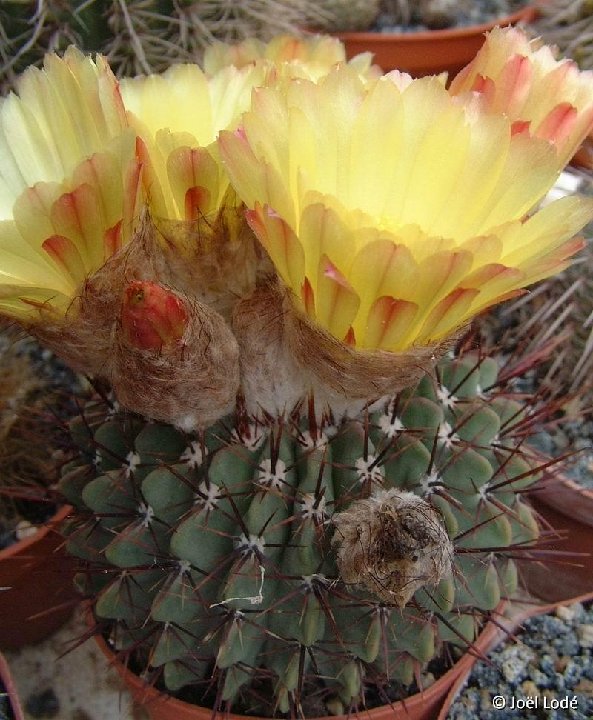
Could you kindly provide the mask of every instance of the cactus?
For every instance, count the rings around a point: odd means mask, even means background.
[[[592,300],[593,282],[588,269],[593,258],[593,249],[590,238],[591,228],[587,227],[588,242],[579,260],[556,277],[547,279],[541,283],[527,296],[515,300],[491,315],[480,318],[478,324],[484,343],[517,360],[540,355],[540,361],[533,367],[527,388],[537,389],[540,394],[545,393],[549,400],[554,400],[567,416],[579,417],[589,411],[593,397],[591,374],[593,366],[593,331],[591,325],[593,314]]]
[[[3,153],[0,309],[78,369],[110,387],[117,401],[93,401],[69,427],[79,454],[65,466],[60,490],[76,509],[67,531],[69,551],[85,563],[78,584],[91,599],[101,628],[146,677],[172,692],[247,712],[316,716],[315,701],[334,713],[365,706],[371,685],[388,699],[394,679],[407,687],[430,658],[473,641],[478,620],[514,592],[518,578],[514,559],[530,555],[539,535],[534,516],[521,497],[540,473],[524,445],[538,417],[505,390],[493,359],[464,353],[443,360],[475,315],[562,269],[583,244],[573,237],[593,216],[593,200],[567,198],[530,214],[593,124],[593,93],[588,78],[555,63],[517,30],[491,32],[483,51],[448,88],[439,77],[415,80],[399,72],[378,78],[366,58],[342,63],[331,40],[247,42],[237,49],[218,48],[208,59],[212,72],[179,64],[162,75],[116,81],[104,58],[85,58],[75,47],[28,72],[0,108],[0,148]],[[520,82],[525,104],[517,107],[507,79],[517,74],[517,56],[529,69]],[[117,5],[132,18],[160,21],[143,1]],[[558,90],[551,99],[540,90],[551,78]]]
[[[320,10],[324,11],[328,16],[326,20],[322,19],[317,23],[317,27],[324,30],[333,32],[344,31],[363,31],[368,29],[379,14],[381,7],[381,0],[320,0],[317,4]]]
[[[554,0],[538,5],[538,16],[531,29],[533,35],[543,38],[546,43],[556,47],[562,57],[573,58],[582,69],[589,70],[593,68],[593,9],[590,0]]]
[[[19,338],[12,328],[3,327],[0,332],[0,461],[2,469],[0,480],[0,548],[12,538],[10,534],[20,521],[40,523],[52,515],[58,498],[55,487],[67,442],[67,435],[56,418],[71,417],[75,410],[70,390],[75,383],[68,373],[69,389],[65,393],[66,377],[59,378],[59,364],[54,360],[51,364],[54,377],[46,377],[40,370],[40,363],[33,358],[37,346],[28,338]]]
[[[538,540],[537,520],[520,495],[539,478],[537,466],[521,447],[533,424],[528,409],[497,383],[498,365],[492,358],[464,354],[441,361],[435,373],[357,420],[317,422],[311,406],[299,415],[254,424],[241,409],[199,434],[185,434],[169,425],[147,422],[103,401],[90,402],[69,426],[80,455],[65,467],[59,488],[76,509],[68,531],[68,550],[85,562],[78,584],[93,600],[99,627],[109,630],[118,650],[144,663],[148,676],[175,694],[187,685],[204,689],[213,684],[217,706],[265,714],[258,692],[273,696],[271,711],[307,713],[307,698],[319,697],[330,707],[345,710],[363,706],[366,685],[377,685],[382,695],[389,680],[409,685],[418,669],[449,644],[465,646],[474,639],[479,619],[496,608],[501,598],[512,596],[517,586],[516,559]]]
[[[175,62],[200,62],[205,48],[215,40],[242,40],[248,38],[268,39],[279,32],[302,36],[304,27],[322,23],[329,15],[310,0],[243,0],[239,3],[228,0],[208,0],[175,2],[168,0],[84,0],[68,3],[57,0],[5,0],[0,4],[0,88],[4,91],[12,86],[18,74],[30,65],[41,65],[46,52],[64,51],[71,43],[85,51],[103,53],[118,76],[163,71]]]

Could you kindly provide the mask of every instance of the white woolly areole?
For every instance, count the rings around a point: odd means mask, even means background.
[[[236,428],[232,431],[231,436],[232,440],[242,445],[251,451],[259,449],[267,437],[268,435],[268,430],[263,425],[254,423],[249,423],[245,433],[240,433]]]
[[[190,444],[182,453],[180,456],[180,462],[185,462],[189,467],[194,469],[199,467],[203,462],[205,455],[200,444],[197,440],[193,440]]]
[[[143,527],[147,528],[150,524],[154,517],[154,511],[152,507],[144,503],[140,503],[138,507],[138,513],[141,519],[141,523]]]
[[[313,438],[309,430],[303,432],[299,439],[300,443],[308,450],[318,449],[327,446],[328,442],[328,437],[325,432],[318,433],[316,439]]]
[[[379,426],[383,433],[390,439],[394,437],[399,433],[404,430],[404,425],[399,417],[393,417],[391,413],[385,413],[379,419]]]
[[[187,560],[180,560],[178,563],[178,570],[179,576],[181,576],[189,572],[191,568],[191,563]]]
[[[440,425],[437,432],[437,436],[438,442],[442,443],[446,448],[452,447],[454,443],[460,440],[459,436],[453,432],[451,425],[447,421],[443,421]]]
[[[195,504],[203,504],[205,510],[209,511],[213,511],[218,505],[219,492],[220,490],[219,486],[212,482],[208,483],[204,480],[199,487],[199,494],[196,494],[195,500]]]
[[[489,482],[486,482],[476,490],[479,496],[482,500],[484,500],[488,499],[488,497],[491,491],[491,486]]]
[[[188,433],[193,431],[199,426],[201,418],[197,417],[194,413],[189,413],[179,417],[175,419],[173,424],[179,429],[183,432]]]
[[[240,551],[243,556],[254,555],[263,555],[265,550],[265,543],[262,537],[252,534],[248,536],[243,533],[235,540],[235,547],[240,550]]]
[[[304,493],[298,500],[298,502],[301,506],[301,513],[304,518],[308,520],[313,520],[317,522],[323,522],[327,516],[325,511],[326,505],[325,497],[318,498],[314,493]]]
[[[135,471],[138,467],[140,463],[140,456],[137,452],[130,451],[126,457],[125,462],[125,476],[130,477],[131,473]]]
[[[376,456],[370,454],[366,459],[360,458],[356,461],[355,466],[359,477],[359,481],[361,484],[368,481],[381,485],[383,484],[384,478],[384,471],[382,467],[376,464],[377,460]]]
[[[434,493],[436,487],[444,485],[442,479],[436,471],[432,471],[432,472],[423,476],[418,483],[419,490],[422,497],[427,497]]]
[[[270,458],[266,458],[259,464],[259,473],[256,482],[260,485],[275,489],[281,489],[286,480],[286,464],[280,459],[276,460],[274,469],[272,469],[272,461]]]
[[[445,407],[449,409],[452,409],[458,401],[457,397],[449,391],[447,387],[443,385],[439,385],[436,389],[436,396],[439,402]]]
[[[314,573],[314,574],[302,576],[302,583],[301,587],[307,591],[312,591],[316,584],[325,586],[329,584],[327,577],[323,574]]]

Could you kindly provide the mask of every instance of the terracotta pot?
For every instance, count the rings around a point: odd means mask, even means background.
[[[0,686],[0,692],[4,692],[8,695],[12,716],[13,720],[24,720],[24,716],[17,693],[16,687],[11,675],[8,664],[4,657],[0,652],[0,683],[3,687],[3,691]]]
[[[530,501],[538,513],[544,528],[548,528],[549,541],[542,545],[547,554],[538,562],[524,562],[521,566],[521,572],[524,584],[529,593],[547,603],[558,605],[593,599],[593,525],[578,522],[576,510],[571,516],[562,512],[550,504],[549,498],[540,497],[541,487],[537,493],[530,494]],[[556,493],[551,497],[559,497],[560,493]],[[575,494],[572,500],[579,500]]]
[[[467,666],[472,667],[476,655],[482,658],[489,650],[493,641],[498,635],[498,629],[496,623],[488,622],[473,645],[472,651],[465,654],[454,666],[427,689],[403,701],[384,706],[357,712],[355,716],[361,720],[434,720],[441,709],[450,689],[460,675],[465,673]],[[212,709],[200,707],[173,698],[148,685],[121,663],[102,636],[94,635],[95,639],[111,665],[115,668],[124,681],[134,700],[146,710],[151,720],[224,720],[258,720],[252,716],[222,713],[214,716]],[[351,720],[352,715],[332,716],[331,720]],[[91,612],[88,612],[89,622],[94,625]],[[319,717],[311,720],[327,720]]]
[[[572,158],[570,164],[578,168],[583,168],[586,170],[593,170],[593,133],[590,133]]]
[[[536,15],[535,6],[527,6],[521,10],[492,22],[468,27],[412,33],[344,32],[335,34],[345,45],[348,59],[362,52],[371,51],[374,55],[374,61],[385,71],[397,69],[407,72],[416,77],[448,71],[451,77],[472,60],[484,42],[484,34],[496,26],[503,26],[532,21]]]
[[[560,476],[552,478],[539,486],[533,496],[543,504],[553,509],[571,519],[583,524],[593,527],[593,491],[579,485],[569,478]]]
[[[65,505],[43,526],[35,534],[0,551],[0,648],[12,650],[42,640],[56,630],[70,617],[78,600],[73,584],[76,561],[66,556],[63,547],[63,539],[56,529],[72,509]]]

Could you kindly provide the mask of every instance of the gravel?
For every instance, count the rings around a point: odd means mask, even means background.
[[[38,397],[39,392],[45,394],[53,393],[57,401],[51,405],[51,411],[67,417],[77,412],[76,398],[88,393],[88,383],[85,378],[76,374],[51,352],[43,348],[32,338],[24,333],[17,334],[13,331],[0,328],[0,363],[8,349],[15,351],[17,358],[29,363],[33,372],[42,382],[43,390],[32,393],[30,398],[31,402]],[[39,502],[24,500],[14,504],[0,493],[0,550],[7,548],[16,542],[36,532],[37,527],[46,522],[55,514],[56,506],[51,502]],[[0,490],[6,482],[7,479],[5,475],[0,481]],[[22,488],[27,488],[27,480],[22,481]]]
[[[0,720],[12,720],[12,711],[10,707],[10,703],[7,695],[5,691],[4,687],[0,681]]]
[[[593,490],[593,422],[589,420],[582,420],[578,422],[564,422],[561,428],[557,428],[552,432],[543,432],[529,440],[538,450],[552,457],[557,457],[567,454],[575,453],[562,466],[562,474],[571,479],[585,489]]]
[[[554,613],[532,618],[526,621],[521,632],[516,634],[517,641],[510,640],[489,654],[489,662],[481,661],[476,663],[466,685],[449,711],[448,720],[541,720],[590,720],[593,716],[593,605],[576,604],[566,607],[559,607]]]
[[[514,13],[527,3],[514,0],[481,0],[454,2],[433,0],[429,4],[434,7],[439,18],[436,23],[443,26],[433,26],[429,18],[426,24],[417,16],[413,15],[409,23],[403,24],[394,20],[394,16],[387,13],[381,14],[377,19],[374,26],[371,30],[383,33],[411,33],[444,28],[445,27],[463,27],[491,22]],[[414,3],[409,2],[409,10],[415,14]],[[442,21],[443,15],[447,19]]]

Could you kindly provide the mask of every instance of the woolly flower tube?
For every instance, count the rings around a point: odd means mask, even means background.
[[[592,201],[568,197],[528,216],[556,179],[561,168],[555,148],[548,140],[513,131],[513,122],[502,114],[483,113],[474,101],[451,97],[437,77],[415,80],[396,74],[365,84],[347,67],[339,67],[315,84],[300,79],[258,89],[238,131],[221,133],[220,148],[234,187],[249,208],[248,219],[290,293],[295,312],[343,344],[364,351],[404,352],[441,343],[480,311],[515,294],[529,284],[561,270],[582,244],[572,238],[593,215]]]
[[[102,57],[94,61],[71,47],[62,59],[48,54],[43,70],[31,68],[23,74],[18,84],[18,95],[12,94],[0,102],[0,309],[7,315],[33,325],[40,322],[39,308],[63,317],[87,277],[130,240],[136,211],[139,166],[135,154],[135,136],[129,129],[116,80]]]

